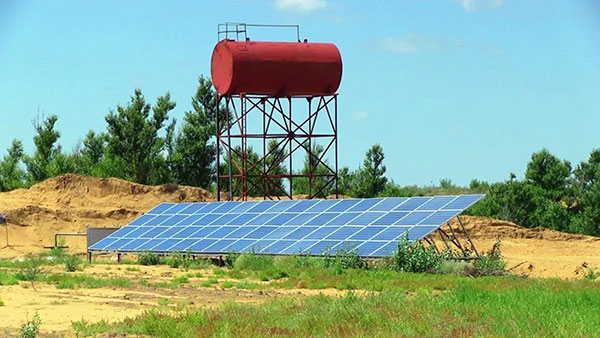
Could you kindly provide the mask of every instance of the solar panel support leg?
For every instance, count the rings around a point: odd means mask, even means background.
[[[464,225],[460,216],[456,216],[457,220],[468,240],[471,246],[471,247],[475,253],[476,257],[479,258],[481,257],[469,233]]]
[[[429,244],[429,245],[434,247],[434,251],[439,254],[440,252],[435,242],[431,239],[427,237],[425,237],[424,240],[425,242]]]

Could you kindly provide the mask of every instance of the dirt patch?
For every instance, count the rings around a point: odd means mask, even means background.
[[[20,189],[0,194],[0,212],[7,213],[10,248],[0,249],[0,257],[13,257],[41,250],[43,246],[52,246],[55,232],[84,232],[86,226],[101,227],[117,227],[122,226],[162,202],[194,202],[214,200],[214,196],[205,190],[186,186],[167,185],[161,186],[149,186],[137,184],[114,178],[96,178],[77,175],[65,175],[46,180],[27,189]],[[78,238],[69,240],[68,245],[79,251],[84,250],[84,239]],[[0,245],[5,246],[4,229],[0,229]]]
[[[527,274],[532,277],[565,278],[581,278],[581,265],[600,268],[600,238],[596,237],[574,234],[570,234],[544,228],[527,229],[511,222],[503,221],[485,217],[462,216],[463,221],[477,248],[481,251],[489,251],[497,240],[501,241],[501,249],[508,262],[508,268],[514,268],[514,272]],[[457,223],[453,222],[453,227],[456,232],[463,235]]]
[[[220,285],[227,280],[240,281],[227,278],[219,278],[219,282],[209,287],[202,287],[201,283],[209,278],[214,278],[213,268],[189,271],[198,277],[190,277],[188,283],[182,284],[175,288],[145,286],[140,284],[141,280],[146,279],[154,283],[169,281],[174,277],[183,275],[188,272],[163,266],[135,266],[104,264],[89,266],[83,271],[77,273],[100,278],[108,278],[121,277],[126,278],[133,284],[129,288],[91,288],[57,289],[56,285],[41,283],[22,282],[18,285],[4,286],[0,287],[0,297],[4,302],[4,306],[0,307],[0,337],[14,332],[26,319],[32,317],[36,312],[43,320],[43,332],[48,335],[67,336],[74,335],[71,326],[73,321],[85,320],[93,322],[104,320],[111,322],[137,316],[147,310],[155,308],[166,309],[206,307],[215,307],[227,302],[258,303],[282,297],[302,297],[322,294],[330,296],[342,296],[347,292],[334,289],[312,290],[305,289],[263,290],[223,289]],[[61,273],[60,267],[49,267],[45,270],[49,273]]]

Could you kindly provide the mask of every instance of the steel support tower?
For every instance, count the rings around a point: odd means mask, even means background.
[[[294,184],[303,180],[309,198],[333,195],[337,197],[338,187],[338,152],[337,93],[332,95],[279,97],[275,96],[238,94],[218,97],[216,118],[217,140],[216,154],[217,164],[217,200],[221,200],[221,194],[225,191],[228,200],[246,200],[250,197],[261,197],[265,199],[292,199],[294,195]],[[294,167],[295,160],[300,155],[304,165],[299,168]],[[252,120],[262,119],[262,123],[248,123],[249,116]]]

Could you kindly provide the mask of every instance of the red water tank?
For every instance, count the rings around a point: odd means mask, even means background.
[[[213,84],[220,95],[241,94],[259,94],[275,96],[302,95],[323,95],[334,94],[340,85],[342,72],[342,64],[340,52],[334,44],[328,43],[263,42],[238,41],[224,40],[217,43],[212,54],[211,67],[211,73]]]

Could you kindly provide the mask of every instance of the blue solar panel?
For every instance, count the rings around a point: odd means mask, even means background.
[[[147,214],[151,214],[154,215],[159,214],[169,209],[175,205],[174,203],[163,203],[150,210]]]
[[[315,255],[319,255],[323,254],[327,252],[331,253],[335,253],[334,249],[336,245],[340,244],[342,242],[340,241],[336,241],[325,240],[317,242],[314,246],[313,246],[308,249],[308,252]]]
[[[144,224],[155,217],[155,215],[151,215],[147,214],[148,215],[143,215],[140,217],[131,222],[129,225],[142,225]]]
[[[401,211],[411,211],[416,209],[422,205],[430,199],[432,199],[429,197],[414,197],[407,200],[394,209],[394,210]]]
[[[342,200],[340,201],[329,209],[326,211],[331,212],[344,212],[355,205],[356,204],[360,202],[360,200],[355,200],[349,199],[351,200]]]
[[[360,230],[362,229],[358,227],[342,227],[326,238],[329,239],[344,240],[346,239],[353,235]]]
[[[377,204],[371,208],[371,211],[390,211],[394,209],[404,203],[408,198],[404,197],[401,197],[397,198],[393,197],[391,198],[387,198]]]
[[[354,206],[347,211],[351,212],[357,212],[366,211],[370,209],[383,200],[384,199],[375,198],[373,199],[366,199],[362,200]]]
[[[190,251],[197,254],[226,254],[232,252],[255,252],[269,254],[289,254],[306,253],[317,255],[355,248],[360,256],[377,257],[393,253],[402,237],[407,236],[410,241],[420,240],[481,199],[484,195],[461,195],[455,196],[381,198],[338,200],[305,200],[193,203],[162,203],[109,236],[90,246],[90,251],[112,251],[135,252],[148,251],[165,252]]]

